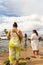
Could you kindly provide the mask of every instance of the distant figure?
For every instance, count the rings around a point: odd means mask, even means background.
[[[39,40],[38,33],[36,30],[33,30],[33,32],[31,36],[31,45],[33,52],[34,55],[38,55],[39,51],[39,42],[38,38]]]
[[[27,34],[25,32],[25,44],[24,45],[26,49],[27,47]]]
[[[18,27],[17,23],[15,21],[12,28],[9,32],[8,31],[7,38],[10,39],[9,46],[9,55],[10,65],[14,65],[15,62],[14,63],[14,58],[16,58],[16,64],[15,65],[17,65],[19,62],[20,48],[20,44],[22,39],[22,32],[20,30],[19,31],[17,27]]]

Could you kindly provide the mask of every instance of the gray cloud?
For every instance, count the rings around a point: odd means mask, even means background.
[[[33,14],[41,14],[42,16],[43,12],[43,0],[0,0],[0,15],[13,16],[21,16]]]
[[[0,0],[0,28],[2,30],[3,28],[5,28],[5,27],[8,28],[8,26],[10,26],[10,21],[12,26],[12,22],[17,21],[18,24],[23,31],[30,31],[33,30],[34,28],[37,29],[39,32],[42,32],[43,35],[43,16],[39,16],[39,15],[43,15],[43,0]],[[17,18],[13,16],[19,16]],[[33,14],[36,14],[36,15],[33,15]],[[6,26],[6,23],[8,26]],[[20,15],[21,17],[19,17]],[[24,16],[23,18],[22,16]],[[9,23],[7,24],[7,22]],[[22,24],[22,23],[24,23]],[[38,14],[38,15],[37,14]]]
[[[26,31],[29,35],[31,33],[33,29],[35,29],[40,33],[38,34],[43,35],[43,16],[35,15],[29,15],[31,16],[26,16],[16,17],[12,17],[4,16],[0,16],[0,22],[1,20],[0,25],[0,31],[6,28],[9,29],[11,28],[13,23],[14,23],[14,21],[18,23],[18,25],[19,29],[23,30],[21,31],[25,33]],[[9,26],[9,27],[8,28],[8,26]]]

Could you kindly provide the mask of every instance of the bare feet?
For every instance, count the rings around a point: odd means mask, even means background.
[[[20,60],[16,61],[16,65],[20,64],[19,63],[19,61]]]

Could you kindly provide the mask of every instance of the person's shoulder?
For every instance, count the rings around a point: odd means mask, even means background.
[[[9,30],[8,33],[11,33],[11,30]]]
[[[11,32],[15,32],[16,31],[15,28],[11,28],[10,31]]]
[[[19,28],[18,31],[18,32],[22,32]]]
[[[31,36],[34,37],[32,36],[36,36],[36,34],[32,34]]]

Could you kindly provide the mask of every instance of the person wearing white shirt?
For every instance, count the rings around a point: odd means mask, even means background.
[[[33,32],[31,36],[31,45],[33,52],[34,55],[38,55],[39,53],[39,39],[38,32],[35,30],[33,30]]]

